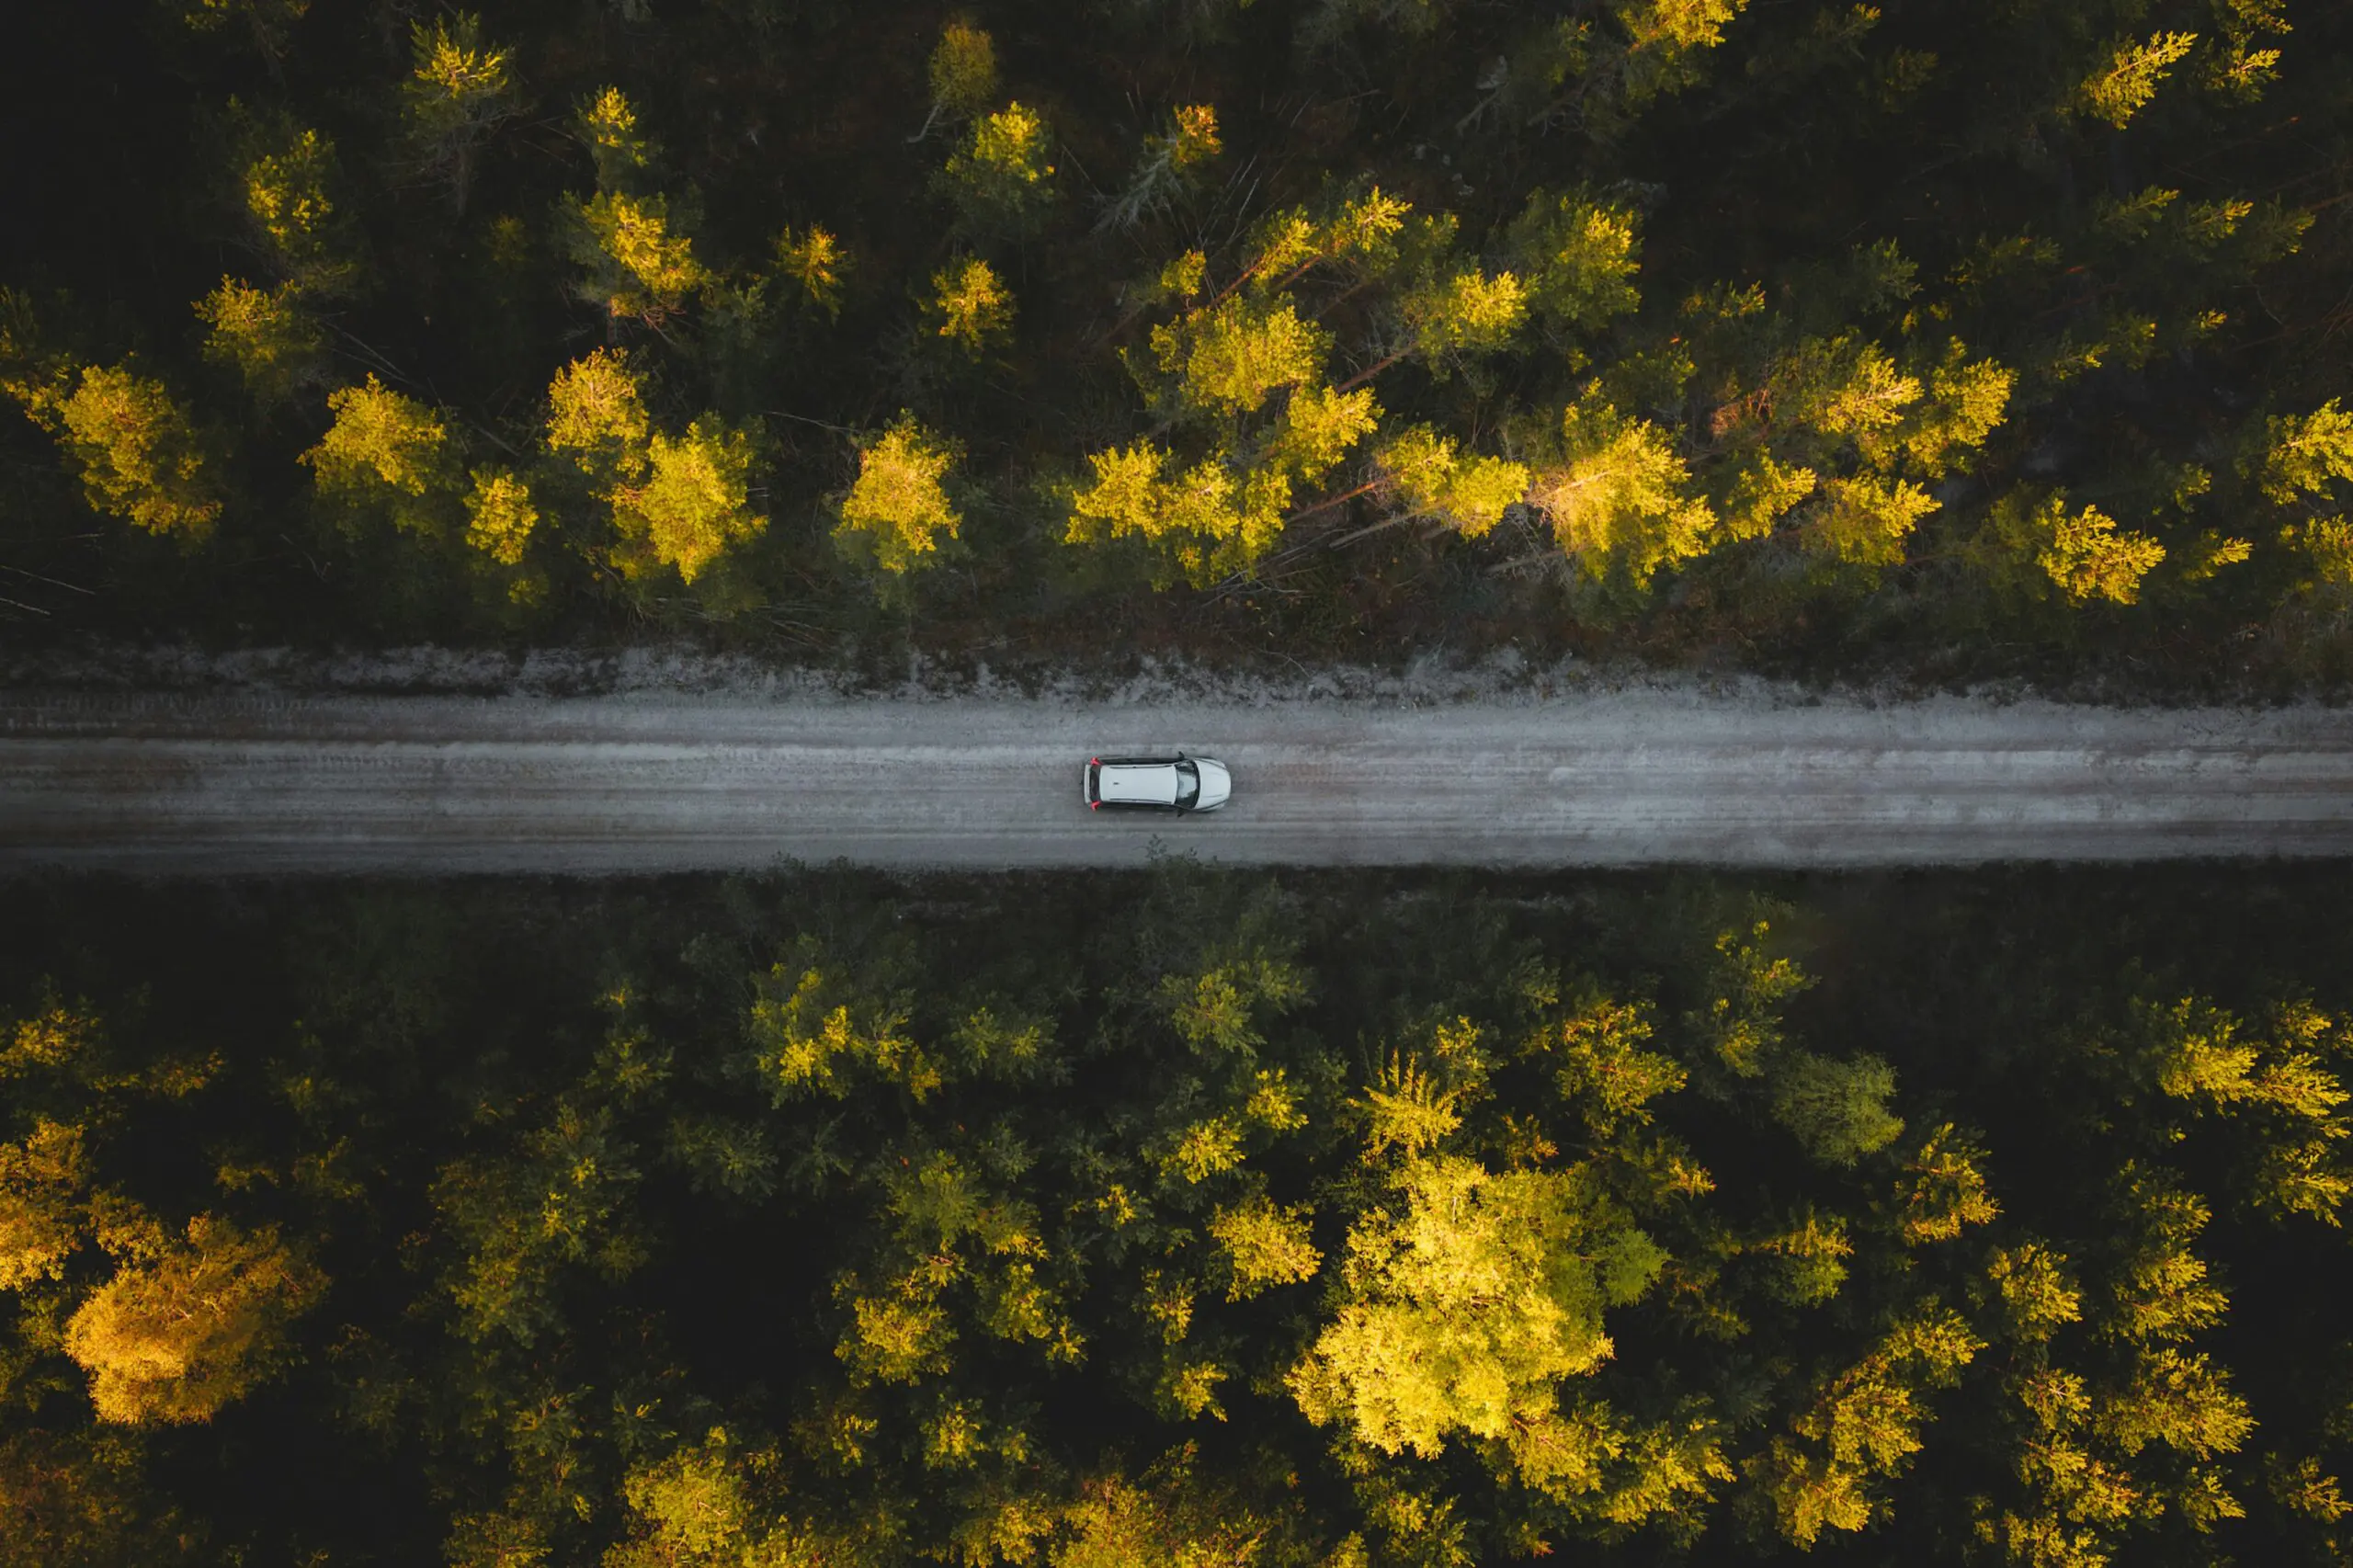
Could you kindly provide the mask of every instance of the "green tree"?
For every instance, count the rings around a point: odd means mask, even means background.
[[[339,179],[334,142],[314,130],[285,128],[266,131],[242,172],[241,186],[246,217],[254,235],[280,275],[308,295],[324,296],[345,290],[356,280],[358,270],[347,222],[333,191]]]
[[[912,141],[920,141],[942,119],[957,124],[981,115],[998,92],[998,69],[993,40],[987,32],[961,18],[947,22],[926,66],[931,102],[930,112]]]
[[[1532,192],[1524,210],[1505,233],[1505,246],[1524,283],[1527,304],[1540,318],[1562,332],[1592,332],[1640,307],[1640,295],[1634,280],[1639,270],[1637,218],[1629,209],[1595,201],[1582,192],[1556,195],[1540,189]]]
[[[977,234],[1018,239],[1037,233],[1056,201],[1051,131],[1038,112],[1017,102],[975,120],[963,145],[948,160],[938,182],[966,227]]]
[[[1176,108],[1165,131],[1145,137],[1142,155],[1123,188],[1106,204],[1097,230],[1132,231],[1149,214],[1165,209],[1173,199],[1198,182],[1200,173],[1223,152],[1213,106],[1188,105]]]
[[[190,30],[201,33],[215,31],[233,21],[241,22],[254,49],[275,68],[284,54],[292,30],[308,13],[311,0],[178,0],[176,7]]]
[[[267,290],[224,277],[220,286],[194,307],[197,316],[208,329],[202,353],[207,359],[235,369],[256,402],[280,403],[323,374],[324,333],[303,301],[298,286],[290,282]]]
[[[476,150],[490,130],[515,111],[514,90],[509,74],[510,51],[483,44],[479,17],[460,11],[449,17],[437,17],[429,30],[421,20],[411,23],[412,74],[403,87],[408,133],[425,170],[449,184],[455,210],[462,214],[472,186]]]

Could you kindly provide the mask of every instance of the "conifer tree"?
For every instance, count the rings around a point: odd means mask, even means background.
[[[942,539],[956,540],[963,518],[941,483],[958,461],[957,449],[904,415],[860,452],[858,474],[842,502],[835,537],[837,544],[870,557],[883,571],[898,575],[931,563]]]
[[[86,367],[54,415],[61,449],[79,467],[85,494],[95,508],[125,518],[151,533],[198,543],[210,534],[223,506],[191,424],[165,385],[124,367]]]
[[[471,190],[476,149],[491,129],[514,112],[514,90],[509,73],[510,51],[483,43],[479,16],[460,12],[435,20],[429,30],[421,20],[411,23],[413,70],[403,89],[410,135],[424,168],[449,184],[454,209],[462,215]]]

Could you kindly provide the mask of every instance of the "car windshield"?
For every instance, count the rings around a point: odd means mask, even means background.
[[[1194,764],[1188,760],[1180,760],[1175,765],[1177,777],[1176,804],[1181,807],[1190,807],[1198,800],[1199,790],[1199,773]]]

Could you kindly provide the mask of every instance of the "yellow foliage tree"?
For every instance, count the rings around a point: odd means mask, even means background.
[[[586,271],[581,297],[606,309],[613,319],[638,319],[656,326],[677,312],[688,295],[709,280],[710,275],[694,257],[690,237],[674,231],[667,199],[659,194],[638,197],[608,190],[574,204],[579,225],[572,254]]]
[[[299,287],[290,282],[267,290],[224,276],[219,287],[195,306],[196,314],[208,329],[202,351],[208,360],[233,368],[257,400],[274,403],[284,399],[315,371],[325,344],[323,332],[302,302]]]
[[[2154,98],[2160,85],[2194,47],[2199,36],[2193,33],[2164,31],[2139,42],[2120,41],[2101,68],[2084,80],[2078,91],[2079,106],[2086,113],[2120,130]]]
[[[1222,1208],[1212,1217],[1207,1229],[1222,1252],[1230,1276],[1228,1301],[1249,1299],[1274,1286],[1301,1282],[1315,1275],[1323,1256],[1311,1240],[1306,1206],[1279,1207],[1262,1193],[1244,1202]]]
[[[1155,329],[1151,339],[1160,369],[1179,378],[1179,394],[1188,408],[1232,415],[1255,412],[1278,390],[1319,381],[1331,338],[1322,328],[1302,318],[1289,300],[1267,307],[1237,297]]]
[[[673,566],[689,585],[730,549],[759,536],[768,520],[749,508],[749,481],[755,455],[748,433],[730,428],[713,415],[697,418],[681,437],[653,434],[647,450],[647,473],[642,481],[622,485],[614,492],[615,521],[625,541],[618,558],[624,570],[637,574],[659,566]]]
[[[321,495],[347,507],[384,505],[398,526],[420,532],[431,529],[435,521],[426,502],[448,480],[448,430],[438,415],[423,404],[386,387],[372,373],[362,386],[340,388],[327,400],[335,420],[320,440],[299,459],[312,469]]]
[[[955,445],[926,431],[909,415],[904,415],[861,451],[858,475],[842,502],[835,542],[867,551],[882,570],[900,574],[923,565],[936,553],[940,538],[957,538],[963,519],[941,483],[959,458]]]
[[[1920,520],[1937,510],[1940,504],[1917,484],[1906,480],[1890,480],[1868,473],[1823,481],[1820,502],[1809,510],[1800,540],[1809,551],[1851,563],[1883,567],[1903,561],[1907,540]]]
[[[188,1223],[183,1241],[156,1229],[125,1246],[127,1253],[114,1275],[78,1308],[66,1324],[65,1352],[90,1374],[93,1403],[104,1421],[127,1424],[203,1422],[244,1394],[273,1371],[286,1328],[313,1302],[325,1283],[316,1271],[290,1253],[268,1227],[247,1233],[224,1220],[201,1215]]]
[[[0,1144],[0,1290],[14,1290],[36,1279],[60,1278],[67,1260],[80,1244],[84,1230],[81,1199],[87,1175],[80,1130],[44,1119],[38,1120],[29,1135],[21,1142]]]
[[[1711,505],[1695,492],[1688,466],[1665,431],[1647,420],[1625,418],[1606,402],[1593,400],[1570,406],[1563,415],[1559,459],[1538,469],[1526,498],[1548,517],[1561,550],[1590,577],[1621,569],[1637,586],[1646,585],[1658,571],[1702,553],[1710,545],[1717,519]]]
[[[940,176],[944,189],[968,225],[979,231],[1018,236],[1033,231],[1051,209],[1055,198],[1051,132],[1038,112],[1017,102],[975,120],[963,146],[951,155]]]
[[[926,77],[932,102],[931,113],[915,140],[920,140],[942,116],[961,121],[980,114],[996,95],[999,73],[992,37],[987,32],[962,19],[952,19],[943,28],[940,39],[926,63]]]
[[[1348,1233],[1343,1304],[1286,1381],[1302,1411],[1317,1425],[1340,1425],[1356,1439],[1385,1453],[1438,1456],[1450,1437],[1524,1441],[1558,1425],[1560,1382],[1592,1371],[1612,1353],[1602,1309],[1640,1298],[1665,1258],[1644,1233],[1624,1221],[1580,1173],[1528,1171],[1497,1176],[1460,1156],[1415,1155],[1398,1171],[1394,1205],[1364,1214]]]
[[[1290,493],[1289,478],[1279,470],[1243,474],[1240,483],[1222,449],[1173,477],[1164,477],[1171,460],[1166,450],[1147,440],[1090,456],[1092,482],[1074,492],[1065,539],[1071,544],[1093,544],[1108,540],[1131,538],[1150,543],[1183,579],[1201,587],[1257,560],[1279,534]]]
[[[125,518],[151,533],[198,542],[210,535],[222,508],[189,421],[162,382],[139,376],[127,367],[83,369],[74,391],[54,413],[60,447],[80,472],[85,494],[95,508]]]
[[[587,146],[597,168],[599,187],[606,189],[631,189],[652,163],[654,145],[640,131],[637,111],[620,89],[608,85],[582,101],[577,108],[575,132]]]
[[[936,273],[932,280],[935,294],[930,312],[938,319],[937,335],[956,344],[972,357],[1010,336],[1015,312],[1015,300],[993,267],[981,258],[968,257]]]
[[[1860,1360],[1829,1379],[1815,1400],[1791,1421],[1788,1435],[1776,1437],[1753,1467],[1773,1503],[1781,1536],[1800,1548],[1811,1548],[1825,1528],[1858,1532],[1870,1523],[1876,1505],[1870,1483],[1893,1474],[1923,1445],[1922,1432],[1930,1417],[1926,1393],[1952,1383],[1984,1346],[1959,1314],[1931,1304],[1901,1318]]]
[[[2306,415],[2268,417],[2259,455],[2253,465],[2263,493],[2277,505],[2289,506],[2304,497],[2324,503],[2333,498],[2335,484],[2353,480],[2353,410],[2345,410],[2334,397]]]
[[[2032,503],[2026,494],[2013,494],[1996,503],[1974,549],[1991,563],[1997,578],[2039,597],[2056,594],[2069,605],[2078,606],[2097,600],[2123,605],[2135,603],[2145,574],[2166,558],[2165,547],[2148,535],[2120,530],[2116,521],[2090,505],[2071,514],[2063,491]]]
[[[2049,523],[2049,541],[2037,552],[2036,562],[2073,604],[2081,604],[2096,598],[2124,605],[2136,603],[2142,579],[2166,557],[2165,547],[2148,535],[2119,531],[2117,522],[2089,505],[2073,516],[2066,515],[2062,499],[2055,496],[2037,520]]]
[[[303,130],[289,135],[276,150],[261,153],[244,170],[243,189],[247,217],[282,275],[311,293],[328,292],[347,281],[355,269],[346,248],[330,188],[335,164],[333,142],[314,130]]]
[[[1492,275],[1469,267],[1408,291],[1399,309],[1411,335],[1410,347],[1381,362],[1385,365],[1408,353],[1438,367],[1471,355],[1497,352],[1508,347],[1528,314],[1527,290],[1518,278],[1508,270]]]
[[[806,304],[832,317],[838,315],[849,264],[848,253],[835,235],[819,225],[800,231],[788,228],[781,233],[774,247],[778,275],[791,283]]]
[[[560,369],[551,383],[545,440],[550,452],[569,457],[583,472],[606,480],[635,478],[643,472],[650,426],[638,377],[625,352],[600,348]]]
[[[468,519],[467,544],[503,566],[520,565],[540,517],[526,483],[505,470],[478,470],[472,475],[472,486],[466,499]]]
[[[1431,517],[1468,537],[1477,538],[1492,530],[1507,509],[1526,498],[1533,477],[1528,466],[1497,457],[1461,453],[1454,438],[1438,435],[1424,426],[1411,427],[1377,452],[1374,460],[1382,481],[1407,517]]]

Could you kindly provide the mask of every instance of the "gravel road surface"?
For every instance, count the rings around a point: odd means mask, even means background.
[[[1884,705],[1777,694],[1638,690],[1427,706],[1355,699],[1149,703],[1012,699],[760,699],[671,694],[564,699],[0,694],[0,867],[45,865],[145,872],[642,872],[767,866],[783,859],[961,868],[1138,866],[1154,841],[1226,863],[1828,867],[2353,854],[2353,710],[2143,710],[1952,700]],[[1088,756],[1182,748],[1228,761],[1237,782],[1230,809],[1199,818],[1115,817],[1082,806],[1079,770]]]

